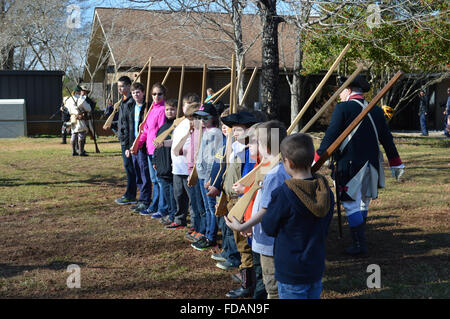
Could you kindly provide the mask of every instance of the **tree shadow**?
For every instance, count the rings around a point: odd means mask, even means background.
[[[7,278],[16,276],[21,274],[26,271],[31,271],[37,269],[43,269],[58,270],[67,269],[68,265],[75,264],[82,267],[86,263],[76,262],[65,262],[55,261],[48,264],[42,265],[18,265],[0,264],[0,278]]]

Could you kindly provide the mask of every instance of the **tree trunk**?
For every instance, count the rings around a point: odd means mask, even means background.
[[[236,68],[238,72],[238,76],[240,74],[240,70],[244,68],[244,52],[242,36],[242,22],[241,24],[243,6],[239,0],[232,0],[232,19],[234,31],[234,46],[236,58]],[[243,83],[244,83],[242,74],[239,78],[239,83],[237,83],[237,100],[239,106],[244,93]]]
[[[262,71],[261,75],[262,79],[262,102],[263,110],[266,111],[271,119],[275,119],[279,117],[279,74],[279,63],[278,40],[278,26],[282,19],[276,15],[276,0],[262,0],[258,2],[263,27],[262,38]]]
[[[291,123],[293,122],[297,115],[300,111],[300,105],[302,96],[301,95],[301,85],[302,85],[300,73],[302,66],[303,53],[303,49],[300,32],[298,31],[296,41],[296,53],[294,56],[294,64],[293,77],[290,89],[291,93]],[[298,132],[298,125],[294,130],[294,132]],[[299,123],[301,126],[302,120]]]

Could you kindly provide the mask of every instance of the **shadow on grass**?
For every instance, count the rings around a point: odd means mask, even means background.
[[[74,262],[65,262],[55,261],[45,265],[16,265],[0,264],[0,278],[6,278],[13,277],[18,275],[22,275],[23,271],[31,271],[37,269],[41,269],[60,270],[67,269],[68,265],[75,264],[82,267],[86,263]]]
[[[449,290],[449,270],[448,247],[450,247],[450,235],[446,233],[424,233],[424,230],[416,227],[406,228],[398,228],[398,216],[390,216],[396,219],[394,223],[390,223],[388,216],[376,216],[370,217],[366,230],[369,253],[366,258],[348,256],[344,254],[345,248],[350,245],[351,241],[348,231],[348,225],[343,225],[344,238],[339,241],[338,236],[336,217],[332,222],[327,242],[327,267],[325,271],[324,290],[354,297],[356,294],[358,298],[400,298],[433,297],[441,298],[445,296],[444,292]],[[366,293],[367,288],[367,279],[373,272],[367,272],[367,267],[372,264],[380,265],[381,272],[382,290],[372,289]]]
[[[23,179],[0,179],[0,187],[8,187],[31,186],[53,186],[64,185],[64,187],[70,187],[73,183],[81,184],[111,186],[116,186],[121,183],[123,178],[106,178],[102,175],[95,175],[85,179],[71,180],[51,181],[29,182]],[[69,173],[67,174],[61,172],[61,175],[66,176],[76,176]],[[77,185],[77,187],[83,187],[78,185]]]

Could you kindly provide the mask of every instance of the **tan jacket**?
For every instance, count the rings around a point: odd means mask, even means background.
[[[65,106],[68,110],[71,116],[72,132],[74,133],[85,132],[89,132],[88,124],[86,120],[79,120],[75,117],[83,112],[91,112],[91,106],[86,102],[85,97],[79,96],[74,96],[72,97],[68,97],[64,102]]]

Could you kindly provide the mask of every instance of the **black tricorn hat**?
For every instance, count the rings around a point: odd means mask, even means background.
[[[349,87],[355,88],[359,88],[363,91],[361,92],[368,92],[370,89],[370,85],[368,81],[366,80],[365,76],[361,75],[357,75],[351,83],[350,83]],[[338,79],[339,85],[341,85],[349,78],[344,76],[343,76],[339,76]]]
[[[252,126],[252,125],[260,122],[252,113],[244,111],[240,112],[231,114],[227,116],[221,118],[221,120],[226,126],[231,127],[234,125],[239,125],[239,124],[248,126],[248,127]]]
[[[202,116],[211,116],[216,117],[217,115],[217,111],[214,105],[213,104],[208,102],[208,103],[203,104],[203,108],[202,109],[195,112],[194,113],[195,115]]]

